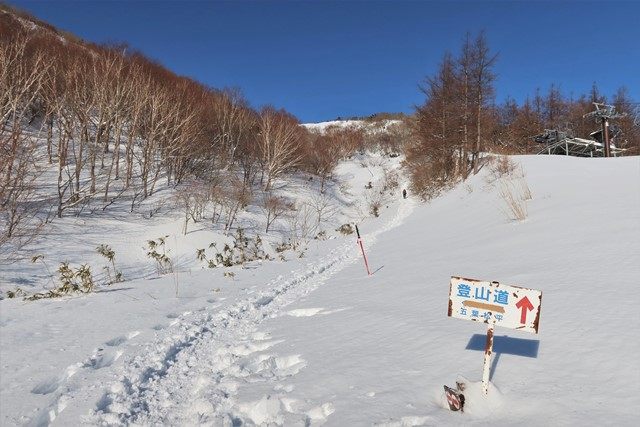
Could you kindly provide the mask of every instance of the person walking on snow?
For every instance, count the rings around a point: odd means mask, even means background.
[[[406,189],[403,189],[402,193],[403,197],[403,199],[406,199],[407,197],[407,193]]]

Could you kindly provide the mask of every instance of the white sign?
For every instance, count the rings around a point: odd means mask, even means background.
[[[537,334],[538,332],[542,292],[537,290],[501,284],[497,282],[484,281],[451,276],[449,297],[448,316],[461,319],[475,321]]]

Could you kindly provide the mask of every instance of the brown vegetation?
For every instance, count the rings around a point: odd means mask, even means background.
[[[129,198],[132,211],[162,184],[182,188],[175,201],[184,208],[186,233],[188,222],[200,220],[203,215],[202,203],[214,203],[213,222],[223,221],[225,230],[230,229],[239,211],[247,206],[257,185],[268,191],[283,174],[299,169],[320,176],[322,189],[339,160],[363,147],[362,134],[354,129],[320,135],[310,133],[288,112],[271,107],[255,111],[237,89],[217,90],[176,74],[124,45],[94,45],[72,37],[28,15],[3,6],[0,13],[0,249],[11,243],[13,250],[43,222],[35,220],[36,213],[49,210],[48,221],[68,215],[79,215],[87,206],[99,204],[105,210],[118,199]],[[36,184],[44,159],[56,170],[55,177],[51,185]]]
[[[559,87],[552,85],[545,96],[537,90],[534,97],[519,105],[512,99],[508,99],[501,105],[496,105],[493,100],[495,76],[492,69],[497,57],[490,52],[485,36],[481,32],[474,40],[467,34],[457,58],[447,52],[435,74],[426,78],[422,90],[426,98],[424,103],[417,107],[413,123],[413,138],[406,150],[406,164],[412,181],[413,191],[428,199],[459,179],[465,180],[471,173],[477,173],[481,164],[480,153],[523,154],[538,152],[540,148],[532,139],[546,129],[560,129],[576,137],[589,138],[590,133],[600,129],[600,124],[583,116],[594,109],[594,102],[609,102],[615,105],[617,112],[628,114],[625,118],[615,120],[614,124],[618,130],[612,142],[628,154],[640,154],[640,127],[634,123],[634,107],[625,88],[620,88],[612,100],[607,100],[594,85],[588,95],[570,99],[563,95]]]

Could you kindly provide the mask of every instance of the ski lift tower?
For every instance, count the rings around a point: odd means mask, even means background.
[[[609,120],[617,118],[621,118],[626,116],[626,114],[617,113],[614,106],[606,104],[594,102],[595,110],[582,116],[585,117],[594,117],[596,121],[601,123],[602,129],[604,148],[604,157],[611,157],[610,143],[609,138]]]

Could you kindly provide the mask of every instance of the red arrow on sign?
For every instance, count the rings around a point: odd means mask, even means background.
[[[531,311],[534,307],[530,301],[527,296],[526,296],[516,303],[516,307],[522,309],[521,314],[520,323],[524,324],[526,323],[527,311]]]

